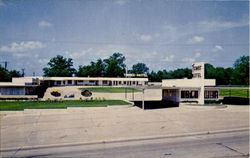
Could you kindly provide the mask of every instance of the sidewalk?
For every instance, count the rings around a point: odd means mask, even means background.
[[[47,146],[70,143],[71,144],[77,143],[98,142],[102,142],[116,140],[122,140],[138,138],[148,138],[172,135],[179,135],[188,134],[196,132],[205,132],[223,130],[227,130],[247,128],[249,127],[249,106],[229,106],[226,108],[219,109],[213,108],[199,108],[195,109],[183,107],[152,110],[146,110],[144,111],[136,107],[118,108],[119,107],[82,108],[73,108],[61,110],[34,110],[19,112],[1,112],[1,149],[14,148],[23,148],[33,146]]]

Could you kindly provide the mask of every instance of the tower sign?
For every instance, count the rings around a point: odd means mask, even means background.
[[[204,74],[205,70],[204,72],[205,67],[204,64],[205,66],[204,62],[200,62],[198,63],[194,63],[192,66],[192,70],[193,78],[195,78],[204,79],[205,77],[205,72]]]

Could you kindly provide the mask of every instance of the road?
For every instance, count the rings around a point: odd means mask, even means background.
[[[249,152],[249,106],[229,106],[225,108],[185,106],[185,107],[150,110],[142,110],[136,107],[119,107],[97,108],[73,108],[61,110],[27,110],[20,112],[0,112],[1,119],[0,134],[1,149],[0,157],[81,157],[207,157],[246,156]]]
[[[156,139],[142,140],[115,142],[98,143],[90,144],[84,144],[80,145],[74,144],[56,147],[44,147],[33,149],[33,148],[16,151],[13,154],[13,151],[7,151],[3,153],[3,156],[14,157],[16,156],[21,157],[66,157],[99,158],[108,157],[133,158],[137,158],[141,157],[146,158],[151,158],[155,157],[160,158],[172,157],[170,158],[181,157],[239,157],[248,157],[249,151],[249,130],[239,130],[237,131],[226,131],[213,134],[196,134],[188,136],[175,137]]]

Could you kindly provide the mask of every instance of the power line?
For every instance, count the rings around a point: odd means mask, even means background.
[[[8,38],[10,39],[3,39],[6,41],[14,41],[18,40],[21,41],[38,41],[42,42],[57,43],[64,43],[75,44],[92,45],[125,45],[142,46],[150,46],[154,45],[159,46],[213,46],[217,45],[226,46],[249,46],[249,43],[213,43],[197,44],[179,43],[143,43],[125,42],[114,42],[110,41],[106,42],[93,42],[79,41],[75,41],[59,40],[61,41],[55,40],[57,41],[50,40],[32,39],[24,39],[20,40],[18,39],[14,39]]]

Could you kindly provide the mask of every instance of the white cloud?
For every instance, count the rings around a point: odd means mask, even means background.
[[[201,52],[197,52],[195,55],[195,58],[199,58],[201,54],[199,53]]]
[[[74,59],[78,59],[81,58],[92,51],[94,49],[90,48],[87,48],[89,49],[78,51],[80,52],[72,52],[66,51],[65,54],[69,57]]]
[[[43,64],[50,62],[49,61],[49,59],[40,59],[39,58],[38,63]]]
[[[162,60],[168,62],[172,62],[174,58],[174,55],[171,55]]]
[[[44,48],[46,45],[38,41],[32,41],[24,42],[25,41],[18,43],[14,42],[10,44],[12,45],[8,46],[4,46],[0,47],[0,51],[7,52],[22,52],[24,51],[37,49]]]
[[[144,41],[148,41],[152,40],[152,36],[148,35],[140,35],[140,39]]]
[[[184,58],[182,61],[185,62],[192,63],[197,59],[193,58]]]
[[[38,27],[51,27],[52,25],[52,24],[46,21],[40,21],[38,25],[40,26]]]
[[[204,39],[204,38],[200,36],[195,36],[191,38],[188,40],[189,45],[190,44],[199,43],[205,40]]]
[[[234,21],[221,21],[212,20],[208,21],[202,21],[198,23],[198,25],[205,26],[206,29],[214,30],[214,29],[218,30],[225,29],[236,28],[234,27],[248,26],[248,22],[246,21],[232,22]]]
[[[12,56],[20,58],[25,57],[32,57],[37,58],[40,56],[38,54],[24,53],[16,52],[12,54],[14,55]]]
[[[216,45],[212,50],[212,52],[222,51],[223,49],[223,47],[219,45]]]
[[[127,3],[129,1],[127,0],[116,0],[115,3],[121,6]]]
[[[199,51],[201,50],[195,50],[196,52],[194,56],[192,57],[187,57],[182,60],[184,62],[190,63],[194,63],[197,59],[198,58],[202,55],[201,54]]]
[[[29,54],[21,53],[14,53],[13,56],[16,57],[25,57],[29,56]]]
[[[6,6],[6,4],[1,1],[0,2],[0,8],[2,6]]]

